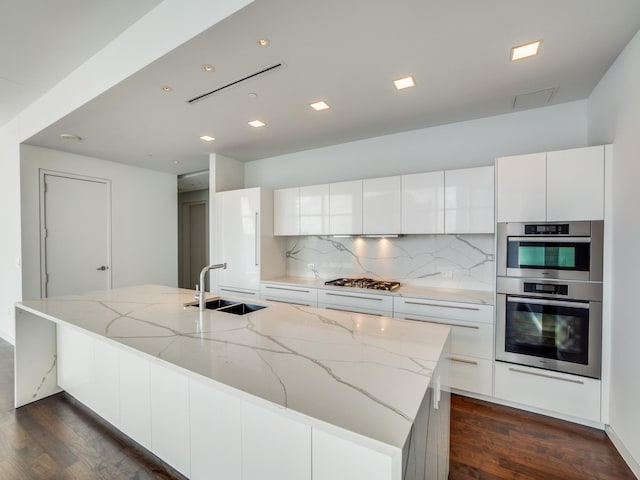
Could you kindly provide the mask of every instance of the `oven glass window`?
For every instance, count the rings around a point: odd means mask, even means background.
[[[590,255],[590,248],[589,243],[569,243],[549,242],[509,241],[507,250],[507,268],[514,268],[549,269],[560,270],[589,271]]]
[[[589,309],[540,304],[533,302],[508,300],[507,304],[506,321],[505,350],[510,352],[588,365]]]

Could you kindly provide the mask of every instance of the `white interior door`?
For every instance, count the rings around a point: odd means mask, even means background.
[[[41,176],[41,186],[43,194],[42,236],[43,240],[42,263],[42,297],[49,297],[111,288],[110,257],[110,187],[108,180],[90,179],[43,172]]]

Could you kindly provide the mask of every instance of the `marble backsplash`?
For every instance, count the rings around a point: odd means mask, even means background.
[[[354,237],[340,238],[325,236],[292,237],[288,239],[286,257],[287,275],[325,280],[343,277],[366,277],[398,281],[405,284],[420,286],[469,289],[490,291],[494,290],[495,274],[494,235],[486,234],[471,235],[412,235],[395,238],[370,238]]]

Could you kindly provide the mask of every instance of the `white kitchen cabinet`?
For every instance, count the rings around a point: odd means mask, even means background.
[[[445,232],[445,172],[441,171],[405,175],[401,176],[401,189],[402,195],[401,234],[440,234]]]
[[[120,417],[118,427],[127,435],[147,449],[151,451],[150,377],[149,362],[140,356],[121,350],[119,350],[119,376],[120,380],[119,391],[119,405]]]
[[[300,235],[325,235],[329,234],[329,184],[323,184],[321,185],[306,186],[299,188],[300,202]]]
[[[93,340],[94,346],[94,369],[96,381],[94,387],[94,401],[93,408],[96,413],[114,425],[118,426],[120,417],[119,406],[119,393],[120,389],[119,366],[119,355],[118,348],[111,344],[97,339]]]
[[[267,283],[261,283],[260,296],[263,300],[288,303],[297,305],[315,307],[317,306],[317,289],[312,287],[302,286],[297,286],[285,284]]]
[[[356,479],[379,480],[388,480],[393,478],[392,461],[390,456],[364,447],[344,439],[317,429],[313,429],[312,436],[312,461],[313,471],[312,476],[313,480],[352,480]]]
[[[599,220],[604,219],[604,176],[605,150],[604,146],[590,147],[507,157],[496,158],[497,200],[497,222],[533,222],[556,221]]]
[[[242,406],[242,480],[311,480],[311,427],[302,423],[298,422],[263,407],[259,407],[243,401]]]
[[[444,203],[445,211],[444,216],[445,226],[444,231],[448,234],[483,233],[494,233],[495,228],[494,213],[494,179],[495,175],[493,166],[444,171],[445,196]]]
[[[274,213],[274,226],[273,224],[274,235],[283,236],[295,236],[300,235],[300,190],[298,186],[292,188],[280,189],[273,191]]]
[[[495,362],[495,397],[500,399],[535,408],[600,423],[601,382],[599,380],[529,367],[500,362]]]
[[[363,234],[381,235],[390,234],[398,234],[401,230],[401,176],[394,176],[392,177],[387,177],[368,179],[363,180]]]
[[[450,345],[450,351],[445,360],[449,369],[449,380],[451,388],[491,396],[493,392],[494,321],[494,307],[489,305],[442,301],[421,298],[401,297],[394,297],[394,317],[445,325],[451,328]]]
[[[393,312],[393,297],[388,295],[360,292],[362,291],[350,291],[345,288],[340,290],[334,289],[330,290],[318,289],[318,307],[342,311],[387,316],[392,316]]]
[[[604,145],[591,147],[556,151],[547,153],[547,221],[604,220]]]
[[[531,154],[496,158],[496,172],[497,222],[540,222],[546,220],[546,152]]]
[[[57,349],[58,353],[57,366],[58,385],[78,400],[93,409],[95,394],[94,345],[91,337],[69,327],[57,326]]]
[[[329,184],[329,232],[333,235],[357,235],[362,233],[363,185],[363,180],[350,181]]]
[[[259,187],[216,193],[216,208],[218,225],[217,234],[217,248],[216,263],[227,263],[227,268],[212,271],[217,277],[217,286],[219,291],[237,295],[245,295],[258,296],[261,277],[275,277],[283,275],[285,270],[284,255],[281,240],[273,237],[273,195],[271,191]]]
[[[242,415],[241,400],[194,379],[189,380],[191,464],[191,480],[227,479],[232,480],[238,480],[242,478],[242,450],[241,421]]]
[[[150,378],[151,449],[153,453],[172,466],[182,474],[189,476],[190,472],[189,386],[187,377],[168,368],[151,362],[149,366]]]

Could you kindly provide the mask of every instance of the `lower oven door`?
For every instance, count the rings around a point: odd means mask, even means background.
[[[601,302],[577,301],[565,301],[498,294],[497,298],[496,359],[508,362],[596,378],[601,377],[601,353],[602,309]]]

